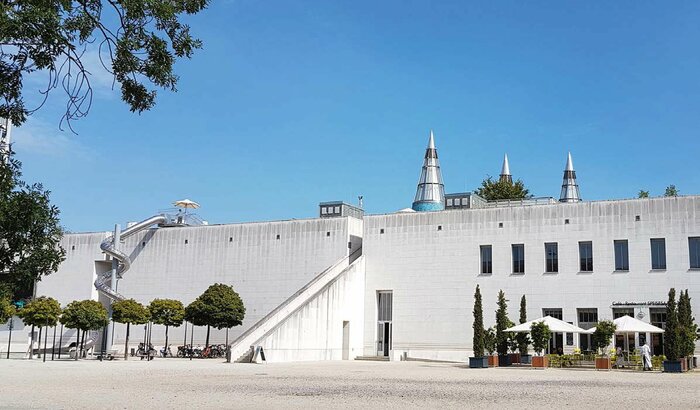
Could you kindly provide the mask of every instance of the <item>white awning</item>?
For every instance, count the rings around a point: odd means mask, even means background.
[[[574,325],[552,317],[550,316],[545,316],[545,317],[526,322],[504,330],[507,332],[530,332],[531,324],[538,322],[545,322],[549,328],[551,332],[564,333],[587,333],[587,331]]]
[[[616,329],[615,333],[619,334],[632,333],[664,333],[664,330],[660,328],[632,317],[626,315],[612,321],[616,324]],[[596,329],[595,327],[588,330],[588,333],[593,333]]]

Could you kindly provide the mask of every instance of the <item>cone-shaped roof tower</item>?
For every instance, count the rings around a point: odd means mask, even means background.
[[[581,201],[579,189],[576,178],[576,174],[573,165],[572,158],[569,151],[568,155],[566,167],[565,169],[560,197],[560,202],[577,202]]]
[[[512,176],[510,172],[509,165],[508,157],[505,153],[503,162],[502,169],[499,180],[501,181],[505,181],[511,183],[512,183]]]
[[[411,208],[416,211],[435,211],[444,209],[444,186],[442,178],[432,130],[431,130],[427,149],[414,201]]]

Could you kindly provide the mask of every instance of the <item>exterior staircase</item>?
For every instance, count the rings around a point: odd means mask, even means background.
[[[359,356],[355,358],[355,360],[364,361],[371,361],[386,362],[390,361],[388,356]]]
[[[307,303],[316,295],[362,258],[362,248],[360,247],[349,255],[341,259],[315,277],[308,283],[267,315],[252,326],[235,340],[231,343],[229,362],[242,363],[250,363],[253,359],[255,347],[259,345],[264,338],[272,332],[290,316]]]

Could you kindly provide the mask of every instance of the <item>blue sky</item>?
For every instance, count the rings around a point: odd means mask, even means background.
[[[73,124],[79,135],[57,131],[63,95],[57,94],[24,126],[14,131],[15,147],[27,180],[43,182],[62,211],[62,223],[71,231],[108,230],[115,223],[144,219],[178,199],[190,198],[203,204],[199,213],[212,223],[314,217],[320,201],[343,200],[354,202],[361,193],[368,213],[391,212],[411,205],[430,128],[434,130],[447,192],[474,190],[485,176],[499,174],[503,153],[508,152],[512,172],[538,196],[558,196],[567,151],[571,151],[585,200],[635,197],[640,188],[659,196],[673,182],[683,194],[700,194],[698,166],[700,147],[700,2],[679,2],[668,8],[661,2],[462,2],[394,1],[368,2],[215,1],[206,11],[187,20],[205,45],[191,60],[176,64],[180,80],[177,93],[159,92],[157,107],[139,116],[130,113],[103,74],[95,73],[96,96],[90,116]],[[38,84],[29,82],[26,92],[38,89]]]

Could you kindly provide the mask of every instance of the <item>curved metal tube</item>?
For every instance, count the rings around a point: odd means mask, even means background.
[[[117,270],[116,274],[118,278],[122,278],[123,273],[130,269],[131,263],[130,257],[125,253],[116,249],[113,234],[102,241],[100,247],[102,251],[118,261]],[[111,270],[98,275],[94,283],[95,289],[111,299],[117,301],[126,299],[125,297],[110,288],[112,287],[106,283],[111,280]],[[164,215],[156,215],[138,223],[122,231],[120,235],[121,239],[125,239],[155,224],[162,224],[167,222],[167,217]]]

